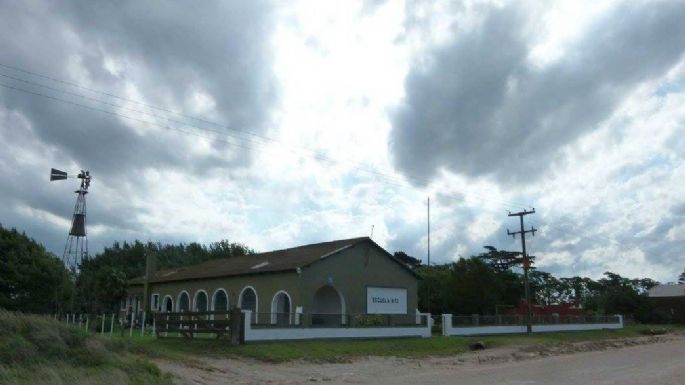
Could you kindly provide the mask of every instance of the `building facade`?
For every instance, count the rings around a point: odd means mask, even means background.
[[[360,314],[416,314],[418,303],[417,294],[418,278],[411,268],[404,264],[367,237],[307,245],[288,249],[209,261],[197,265],[174,269],[161,270],[151,274],[146,293],[145,277],[139,277],[129,281],[128,294],[124,307],[127,312],[142,312],[143,297],[148,296],[149,312],[222,311],[235,307],[253,311],[253,323],[345,323],[349,317]]]
[[[649,290],[648,294],[654,308],[655,315],[663,322],[676,323],[685,323],[685,284],[667,284],[665,285],[659,285],[655,286]]]

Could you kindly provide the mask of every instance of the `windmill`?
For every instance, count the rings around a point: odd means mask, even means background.
[[[88,243],[86,229],[86,197],[91,180],[90,172],[82,170],[76,175],[68,175],[66,172],[52,168],[50,175],[50,181],[65,180],[68,178],[76,178],[81,179],[80,188],[74,192],[78,195],[74,209],[71,227],[66,242],[62,259],[66,266],[76,269],[82,260],[88,257]]]

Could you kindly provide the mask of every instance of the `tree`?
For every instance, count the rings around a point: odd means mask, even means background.
[[[398,251],[393,254],[393,255],[396,259],[404,263],[411,268],[415,268],[421,265],[422,264],[421,260],[408,255],[404,252],[402,251]]]
[[[79,273],[76,284],[77,288],[76,307],[79,311],[96,312],[104,312],[115,311],[120,300],[124,297],[128,280],[145,274],[146,256],[150,255],[156,259],[158,269],[178,267],[197,264],[209,260],[254,254],[253,250],[242,244],[224,240],[212,243],[208,246],[195,242],[187,244],[182,243],[175,245],[149,242],[145,243],[136,240],[132,243],[122,242],[115,242],[94,257],[83,260],[79,267]]]
[[[495,312],[495,305],[501,304],[501,300],[504,289],[504,286],[495,271],[482,260],[475,258],[463,259],[463,258],[450,266],[450,285],[453,289],[448,304],[454,314],[491,314]]]
[[[685,270],[679,275],[678,279],[678,283],[681,284],[685,284]]]
[[[443,265],[433,265],[429,267],[425,265],[417,267],[415,271],[420,277],[418,286],[419,308],[425,311],[429,311],[436,314],[450,313],[448,299],[451,294],[451,289],[449,281],[450,272],[448,263]]]
[[[46,251],[44,247],[15,229],[8,230],[0,226],[0,307],[10,310],[37,313],[52,313],[59,312],[70,299],[72,283],[69,271],[65,268],[60,259]]]
[[[520,265],[520,258],[521,252],[516,252],[499,250],[493,246],[483,246],[488,251],[475,256],[487,264],[496,271],[499,272],[509,271],[513,267]]]

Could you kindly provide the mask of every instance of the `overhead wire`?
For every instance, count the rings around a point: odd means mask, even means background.
[[[58,88],[5,74],[0,73],[3,77],[33,86],[40,87],[55,92],[80,98],[95,103],[102,104],[159,119],[163,119],[171,123],[191,127],[199,130],[211,132],[217,135],[232,136],[245,141],[251,141],[250,139],[227,132],[209,128],[161,115],[129,107]],[[21,72],[92,92],[163,111],[230,130],[237,131],[243,134],[249,135],[261,140],[279,143],[277,139],[255,133],[248,130],[241,130],[204,119],[197,118],[160,107],[126,98],[110,93],[89,88],[70,82],[0,63],[0,67],[8,68]],[[123,114],[83,104],[49,95],[20,88],[2,83],[2,87],[69,104],[143,123],[177,131],[187,134],[210,139],[218,140],[218,137],[209,137],[192,132]],[[407,187],[404,183],[405,181],[380,171],[349,162],[348,165],[360,171],[381,177],[400,187]],[[310,152],[309,156],[321,161],[340,164],[346,162],[306,149],[300,150]],[[496,202],[507,207],[515,207],[526,208],[532,206],[491,198],[485,199],[479,195],[480,201],[487,201]],[[430,180],[410,175],[403,174],[405,179],[426,185],[430,184]],[[226,143],[253,150],[258,148],[224,140]],[[260,142],[251,142],[251,144],[264,144]],[[448,193],[443,193],[447,195],[456,195]]]

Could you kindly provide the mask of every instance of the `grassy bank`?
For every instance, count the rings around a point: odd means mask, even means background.
[[[421,357],[458,354],[467,351],[469,343],[476,341],[484,341],[488,347],[499,347],[519,345],[538,345],[566,343],[643,336],[645,331],[653,327],[664,328],[664,326],[632,325],[620,330],[605,330],[527,335],[515,335],[472,337],[447,337],[437,336],[427,339],[328,340],[257,343],[234,347],[230,346],[226,340],[201,339],[193,340],[171,338],[157,340],[152,337],[123,337],[130,350],[144,355],[175,360],[187,360],[191,355],[240,357],[246,357],[271,362],[280,362],[299,359],[317,361],[339,362],[361,357],[374,356]],[[670,331],[685,331],[683,326],[666,326]]]
[[[171,379],[161,373],[157,367],[129,350],[131,345],[120,340],[101,338],[86,332],[40,316],[24,315],[0,310],[0,383],[7,385],[40,384],[85,384],[110,385],[139,384],[164,385],[171,384]]]

